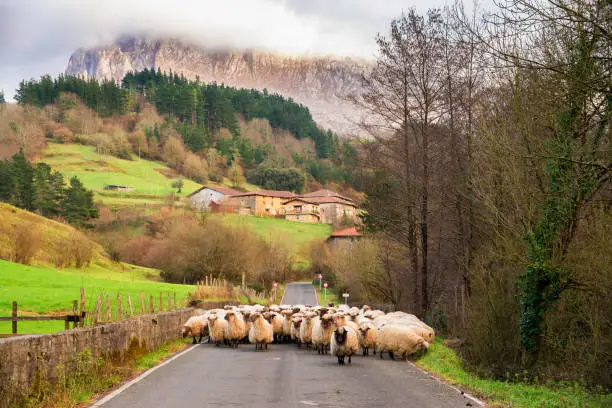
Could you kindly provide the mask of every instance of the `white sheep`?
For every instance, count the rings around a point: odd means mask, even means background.
[[[225,319],[228,323],[225,329],[224,337],[232,348],[237,348],[240,341],[244,338],[246,326],[245,322],[240,312],[236,310],[231,310],[226,313]]]
[[[309,349],[312,342],[312,336],[313,320],[316,315],[311,312],[307,312],[304,316],[301,323],[300,328],[299,334],[300,344],[305,344],[307,349]]]
[[[264,346],[266,352],[268,348],[267,345],[273,342],[273,329],[271,324],[266,320],[262,314],[256,313],[251,316],[251,320],[253,321],[253,325],[250,330],[248,338],[250,343],[256,345],[256,351],[260,349],[260,350],[264,351]]]
[[[198,316],[193,316],[188,319],[185,323],[182,330],[182,335],[184,339],[191,334],[193,337],[193,344],[197,344],[196,343],[196,337],[200,337],[198,338],[197,343],[200,343],[204,335],[208,330],[208,319],[203,315]]]
[[[285,319],[281,314],[274,312],[270,312],[268,316],[267,315],[267,319],[273,327],[274,339],[274,343],[281,343],[281,338],[283,334],[283,328]]]
[[[209,319],[209,333],[210,339],[218,348],[221,344],[221,342],[225,341],[225,332],[229,322],[222,317],[220,313],[210,315]]]
[[[421,350],[427,350],[430,344],[420,336],[415,333],[408,327],[404,325],[400,325],[388,324],[379,329],[378,336],[378,350],[381,360],[383,357],[383,352],[387,351],[393,360],[395,354],[401,355],[403,359]]]
[[[338,364],[343,365],[345,362],[345,357],[348,357],[348,363],[351,364],[351,357],[357,353],[359,345],[358,342],[357,333],[351,328],[347,326],[340,326],[335,329],[332,334],[330,344],[330,353],[338,358]]]
[[[326,354],[328,351],[332,334],[334,327],[332,320],[332,316],[326,312],[322,317],[318,317],[313,320],[312,337],[312,343],[316,348],[319,354]]]
[[[369,356],[369,349],[372,348],[373,349],[373,353],[375,356],[377,351],[378,335],[378,331],[375,326],[371,323],[365,323],[360,326],[358,334],[359,342],[363,352],[363,356]]]

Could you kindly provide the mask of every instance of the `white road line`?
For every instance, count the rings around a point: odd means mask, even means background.
[[[199,344],[191,346],[187,349],[181,352],[166,360],[162,363],[156,366],[151,368],[140,375],[99,400],[93,404],[88,408],[96,408],[102,406],[129,388],[135,384],[141,381],[158,369],[168,364],[182,356],[187,353],[195,349]]]
[[[485,402],[469,394],[455,386],[452,385],[432,374],[419,367],[412,362],[408,361],[409,364],[413,367],[419,370],[428,375],[435,380],[447,386],[456,391],[468,399],[469,399],[478,405],[482,407],[486,406]]]

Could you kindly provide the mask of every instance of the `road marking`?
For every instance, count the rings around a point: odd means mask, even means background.
[[[146,371],[139,376],[115,390],[101,399],[92,404],[89,408],[96,408],[102,406],[129,388],[135,384],[141,381],[158,369],[168,364],[182,356],[198,347],[201,344],[196,344],[198,345],[193,345],[181,352],[166,360],[160,364]]]
[[[309,401],[300,401],[301,404],[312,406],[318,406],[319,404],[315,402]]]
[[[411,366],[424,373],[428,375],[433,379],[447,386],[456,391],[468,399],[469,399],[478,405],[482,407],[486,406],[485,402],[452,385],[433,375],[424,370],[413,363],[409,361],[408,362]]]

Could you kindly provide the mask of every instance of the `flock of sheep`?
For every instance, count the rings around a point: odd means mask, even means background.
[[[196,309],[184,325],[182,333],[184,338],[191,335],[194,343],[200,342],[204,336],[208,336],[210,342],[218,346],[225,344],[236,349],[242,343],[254,344],[256,349],[264,351],[268,349],[268,344],[292,342],[307,349],[316,349],[319,354],[330,354],[338,358],[338,364],[344,364],[346,356],[351,364],[351,357],[361,349],[363,356],[368,356],[371,349],[374,355],[378,351],[381,359],[384,352],[388,352],[391,358],[398,354],[404,359],[417,352],[427,350],[435,335],[434,330],[413,315],[402,312],[385,313],[366,306],[359,308],[342,305],[335,307],[296,305],[272,305],[268,307],[257,305],[252,306],[248,305],[232,306],[227,305],[222,309],[206,310]]]

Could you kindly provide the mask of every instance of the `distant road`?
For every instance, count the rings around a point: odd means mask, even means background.
[[[363,357],[355,356],[351,365],[339,366],[334,357],[318,355],[316,351],[301,349],[292,344],[270,345],[268,352],[256,352],[253,345],[241,345],[235,350],[223,346],[218,348],[210,344],[200,344],[155,371],[103,404],[93,404],[97,408],[233,407],[258,408],[299,408],[303,407],[344,408],[459,408],[478,405],[457,391],[404,361],[379,360],[378,356]],[[313,287],[309,282],[288,284],[283,301],[288,304],[316,304],[316,296]]]
[[[311,305],[313,306],[318,305],[316,294],[314,288],[311,283],[305,282],[294,283],[288,284],[285,290],[281,303],[286,304],[294,304]]]

